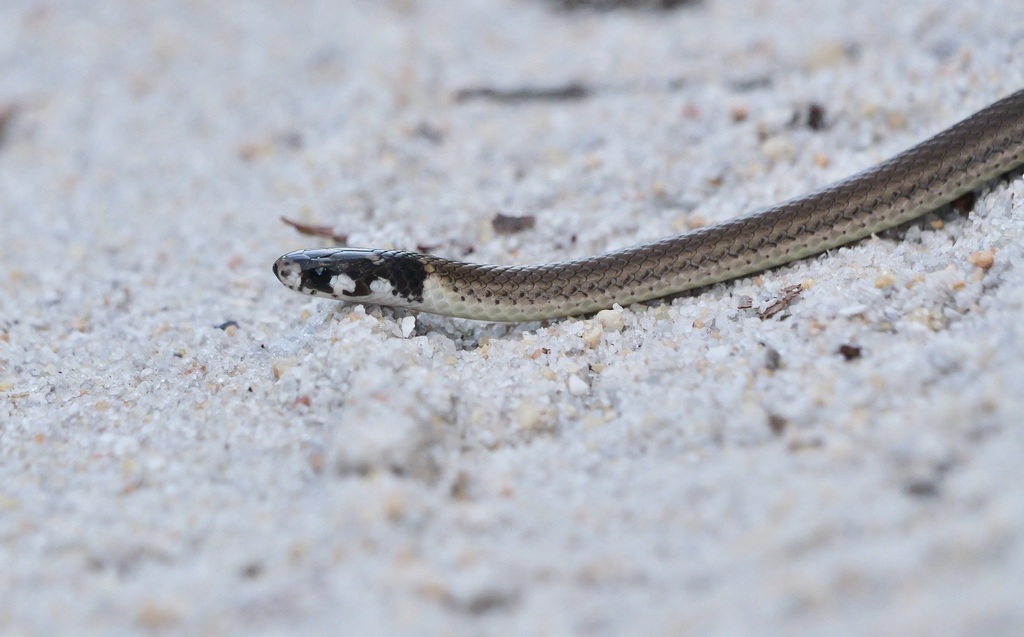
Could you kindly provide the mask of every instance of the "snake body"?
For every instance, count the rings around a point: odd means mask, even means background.
[[[525,321],[559,318],[654,299],[769,269],[834,248],[915,219],[1024,164],[1024,93],[1023,89],[987,107],[929,139],[873,167],[823,189],[756,212],[676,237],[577,260],[542,265],[493,265],[473,264],[405,251],[347,248],[304,250],[288,253],[277,260],[272,269],[283,285],[305,294],[345,301],[411,308],[426,312],[489,321]]]

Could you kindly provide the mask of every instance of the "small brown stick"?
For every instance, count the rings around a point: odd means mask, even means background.
[[[314,225],[288,219],[281,215],[280,220],[294,228],[301,234],[309,236],[316,236],[330,239],[340,246],[346,246],[349,238],[347,234],[337,233],[331,226],[323,225]]]

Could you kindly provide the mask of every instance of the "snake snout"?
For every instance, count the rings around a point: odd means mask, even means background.
[[[278,259],[273,265],[272,269],[274,274],[282,284],[292,289],[299,290],[300,278],[300,273],[301,269],[298,264],[288,259],[288,254]]]

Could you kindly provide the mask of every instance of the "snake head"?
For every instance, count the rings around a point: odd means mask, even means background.
[[[281,256],[273,265],[273,272],[287,288],[313,296],[325,296],[340,300],[357,300],[369,303],[384,303],[395,304],[395,296],[409,302],[422,301],[426,270],[418,255],[406,252],[349,248],[302,250]]]

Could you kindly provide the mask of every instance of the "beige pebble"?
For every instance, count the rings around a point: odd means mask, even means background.
[[[819,44],[815,48],[811,53],[808,60],[808,66],[812,69],[819,70],[825,68],[832,67],[841,64],[849,58],[848,50],[848,46],[845,42],[838,40],[830,40]]]
[[[520,429],[531,430],[539,428],[543,422],[545,414],[543,407],[534,401],[524,400],[518,407],[515,412],[515,417]]]
[[[796,155],[796,147],[791,138],[787,135],[776,135],[769,138],[762,143],[761,150],[763,154],[774,161],[783,161],[792,160]]]
[[[582,339],[586,346],[592,349],[597,347],[600,343],[603,332],[603,328],[601,324],[595,324],[583,332]]]
[[[879,273],[875,280],[874,285],[877,289],[882,289],[891,286],[895,283],[895,276],[893,272],[889,271],[884,271]]]
[[[599,323],[605,328],[615,331],[621,331],[624,327],[624,318],[622,312],[622,308],[616,305],[613,309],[602,310],[597,313],[596,318]]]
[[[179,604],[156,601],[145,601],[140,606],[135,618],[139,625],[149,630],[163,629],[179,624],[183,616],[183,610]]]
[[[938,312],[924,308],[917,308],[906,315],[907,320],[918,323],[933,331],[940,331],[946,327],[946,319]]]
[[[995,251],[990,249],[973,253],[974,254],[969,255],[968,260],[972,265],[986,270],[992,267],[994,263]]]
[[[279,379],[293,367],[295,366],[296,362],[294,359],[287,358],[285,359],[278,359],[272,363],[271,367],[275,380]]]

